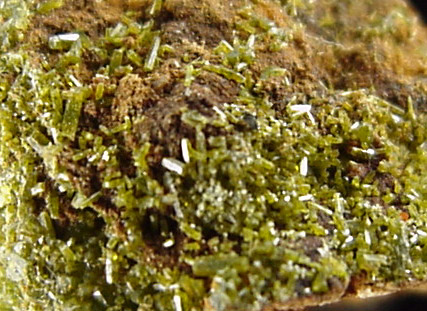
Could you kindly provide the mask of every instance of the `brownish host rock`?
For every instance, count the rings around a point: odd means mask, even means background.
[[[347,296],[369,296],[425,283],[427,276],[427,79],[427,31],[405,1],[265,0],[155,0],[151,1],[59,0],[4,0],[0,5],[0,291],[0,310],[211,311],[295,310],[339,300]]]

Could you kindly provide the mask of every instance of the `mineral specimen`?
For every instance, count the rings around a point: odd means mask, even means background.
[[[243,311],[300,309],[368,291],[372,293],[392,290],[427,281],[427,31],[403,0],[210,0],[1,0],[0,9],[0,310],[207,311]]]

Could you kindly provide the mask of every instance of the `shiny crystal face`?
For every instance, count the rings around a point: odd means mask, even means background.
[[[277,310],[336,299],[368,285],[383,289],[423,281],[427,276],[427,134],[426,33],[404,2],[396,0],[375,4],[370,1],[251,1],[247,0],[189,1],[172,0],[136,1],[40,1],[0,0],[0,310],[165,310],[178,311]]]

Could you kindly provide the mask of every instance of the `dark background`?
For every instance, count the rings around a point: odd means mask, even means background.
[[[427,293],[425,288],[424,290],[408,291],[392,295],[366,299],[357,299],[345,300],[341,302],[321,307],[310,308],[305,311],[427,311]]]
[[[411,0],[411,1],[413,5],[420,13],[425,23],[427,24],[427,0]],[[385,0],[379,0],[382,1],[387,1]],[[427,306],[426,309],[427,311]]]

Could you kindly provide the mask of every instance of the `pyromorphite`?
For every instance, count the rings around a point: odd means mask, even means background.
[[[223,311],[289,310],[322,303],[369,290],[374,293],[414,285],[427,280],[427,83],[427,33],[406,3],[400,0],[380,1],[191,0],[65,1],[5,0],[0,5],[0,282],[0,310]]]

